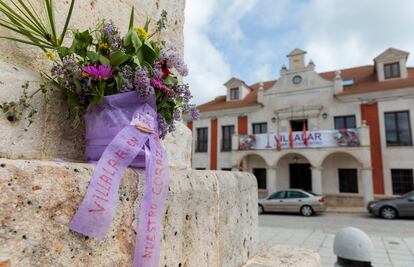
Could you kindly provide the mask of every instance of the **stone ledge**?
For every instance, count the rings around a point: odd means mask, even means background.
[[[320,258],[319,254],[314,252],[310,250],[287,246],[279,245],[271,247],[262,246],[257,256],[247,262],[243,267],[320,267]]]
[[[121,184],[116,216],[104,241],[89,239],[68,230],[68,224],[84,196],[90,176],[93,170],[93,165],[73,163],[58,163],[42,161],[14,160],[0,159],[0,215],[0,262],[8,262],[12,266],[129,266],[132,261],[135,238],[135,211],[142,199],[145,180],[142,170],[127,169]],[[256,253],[257,201],[257,187],[253,175],[242,173],[182,170],[184,171],[171,171],[171,182],[166,205],[160,266],[227,266],[240,266]]]

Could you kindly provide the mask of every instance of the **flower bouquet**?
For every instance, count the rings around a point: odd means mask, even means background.
[[[134,27],[134,9],[132,9],[127,33],[123,37],[112,21],[100,21],[95,28],[84,31],[76,30],[72,32],[72,41],[70,46],[64,45],[75,0],[71,1],[62,32],[58,35],[55,23],[53,0],[42,0],[40,6],[33,5],[30,1],[14,0],[7,2],[0,0],[0,11],[5,19],[0,19],[0,25],[16,33],[19,37],[0,36],[3,38],[39,47],[53,63],[50,73],[41,73],[46,82],[37,92],[47,93],[49,87],[57,88],[63,92],[68,102],[69,114],[74,126],[79,125],[84,117],[86,129],[86,155],[88,162],[96,162],[97,166],[92,176],[86,196],[70,225],[71,230],[96,238],[103,239],[114,216],[118,189],[123,172],[126,167],[145,167],[147,186],[140,213],[134,266],[156,266],[159,254],[160,232],[164,203],[168,187],[168,167],[166,154],[159,141],[175,128],[175,122],[180,120],[183,112],[190,113],[195,120],[199,117],[195,105],[190,104],[191,95],[188,84],[184,83],[183,79],[189,72],[176,48],[156,39],[167,23],[167,15],[164,11],[153,32],[149,32],[151,20],[147,20],[143,27]],[[25,90],[22,99],[19,103],[4,103],[3,107],[7,107],[7,112],[18,112],[20,106],[28,109],[31,96]]]

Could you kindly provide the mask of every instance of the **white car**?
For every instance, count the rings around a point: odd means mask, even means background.
[[[324,197],[313,193],[298,189],[290,189],[276,192],[264,199],[260,199],[258,205],[259,214],[266,212],[286,212],[299,213],[305,216],[312,216],[313,214],[322,212],[326,210],[326,206]]]

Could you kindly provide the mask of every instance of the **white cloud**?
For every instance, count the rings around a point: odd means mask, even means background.
[[[209,28],[217,8],[217,1],[192,0],[187,2],[185,11],[186,19],[184,32],[185,44],[185,59],[189,67],[190,71],[188,79],[194,98],[193,102],[199,104],[211,100],[216,96],[224,93],[223,85],[225,81],[229,79],[231,71],[229,65],[224,56],[213,44],[208,35]]]

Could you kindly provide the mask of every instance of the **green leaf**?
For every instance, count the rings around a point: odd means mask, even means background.
[[[86,56],[92,61],[96,61],[98,60],[98,56],[95,52],[91,51],[87,51],[89,52],[86,52]]]
[[[112,52],[111,57],[110,64],[115,67],[117,67],[124,63],[129,59],[129,55],[126,54],[120,51],[117,51],[113,53]]]
[[[167,77],[163,80],[165,85],[169,87],[171,87],[175,86],[178,82],[177,78],[170,76]]]
[[[137,55],[134,55],[132,58],[133,61],[136,65],[141,66],[142,65],[140,59]]]
[[[144,26],[144,29],[148,32],[149,31],[149,27],[151,20],[152,19],[148,18],[147,17],[146,22]]]
[[[148,40],[145,40],[144,44],[142,46],[145,60],[152,65],[157,57],[157,54],[151,44]]]
[[[46,47],[48,49],[54,49],[54,47],[46,45],[38,44],[40,43],[31,42],[16,38],[8,37],[4,36],[0,36],[0,39],[5,39],[22,43],[30,45],[39,47],[45,51],[46,51]]]
[[[59,47],[57,50],[58,53],[60,58],[63,58],[71,54],[72,53],[70,49],[66,47]]]
[[[104,65],[110,65],[111,63],[111,61],[102,55],[100,55],[99,58],[100,63]]]
[[[79,79],[75,78],[73,80],[76,88],[79,90],[82,90],[83,87],[81,81]]]
[[[66,34],[67,29],[71,18],[75,1],[76,0],[72,0],[71,3],[68,14],[66,18],[65,24],[61,34],[60,36],[59,45],[61,45],[63,41]]]
[[[121,73],[117,73],[114,77],[115,78],[117,90],[120,91],[120,89],[121,89],[124,82],[124,81],[121,75],[119,74]]]
[[[137,33],[138,32],[132,31],[131,34],[131,40],[132,44],[135,49],[135,51],[139,51],[137,50],[140,49],[142,45],[142,42],[139,37]]]
[[[130,18],[129,29],[129,30],[133,30],[134,22],[134,5],[131,10]]]
[[[52,42],[55,43],[56,43],[57,38],[56,31],[56,26],[54,12],[53,1],[51,0],[45,0],[46,5],[47,15],[49,21],[49,25],[52,31]]]
[[[88,48],[92,43],[93,39],[88,30],[87,30],[83,32],[77,32],[75,33],[75,37],[73,40],[72,47],[71,45],[71,50],[82,57],[85,57],[88,50]]]
[[[132,38],[132,34],[133,30],[129,30],[123,41],[123,43],[125,47],[129,47],[132,43],[131,38]]]
[[[136,53],[134,57],[138,60],[139,63],[140,61],[140,64],[138,64],[142,66],[144,62],[144,52],[143,48],[140,48]]]

